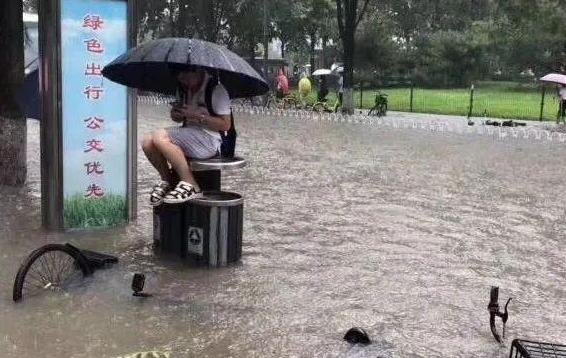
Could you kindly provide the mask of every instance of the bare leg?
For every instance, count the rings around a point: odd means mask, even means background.
[[[166,159],[179,176],[181,181],[187,182],[193,185],[198,191],[200,189],[193,176],[183,152],[179,147],[171,142],[169,136],[165,130],[161,129],[154,132],[153,137],[153,143],[159,151]]]
[[[157,170],[162,180],[166,181],[170,183],[171,181],[169,166],[165,157],[161,154],[153,141],[152,134],[146,134],[143,139],[142,144],[142,148],[148,160]]]

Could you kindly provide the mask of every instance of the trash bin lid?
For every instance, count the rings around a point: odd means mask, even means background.
[[[202,206],[226,207],[231,206],[235,206],[243,204],[243,197],[237,193],[222,191],[205,191],[202,198],[198,198],[191,201],[193,203]]]
[[[246,160],[240,157],[226,158],[228,157],[216,157],[208,159],[190,159],[191,169],[194,170],[224,170],[239,169],[245,167],[246,163]]]

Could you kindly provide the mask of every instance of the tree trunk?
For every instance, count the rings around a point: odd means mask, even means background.
[[[353,99],[354,89],[350,87],[351,88],[344,88],[343,93],[342,113],[349,114],[354,114],[354,101]]]
[[[268,36],[264,36],[263,47],[264,47],[263,60],[263,68],[264,78],[268,79],[268,67],[269,43]]]
[[[2,84],[0,86],[0,185],[23,185],[26,177],[26,121],[15,99],[16,92],[22,85],[24,76],[23,39],[22,0],[18,0],[0,1],[0,49],[0,66],[3,70]]]
[[[351,1],[346,3],[344,14],[344,24],[345,22],[343,37],[344,59],[343,86],[344,88],[342,112],[349,114],[353,114],[354,110],[353,105],[353,90],[354,78],[353,74],[354,62],[355,42],[354,38],[355,32],[356,10],[357,2]]]
[[[309,75],[313,73],[315,70],[315,52],[316,38],[316,34],[314,31],[310,33],[310,64],[311,66]]]
[[[328,64],[327,55],[326,57],[328,39],[328,35],[324,35],[322,38],[322,64],[323,68],[329,68],[330,65]]]
[[[353,31],[351,34],[352,41],[344,41],[344,61],[343,84],[344,91],[343,96],[343,104],[342,109],[344,113],[353,114],[354,110],[353,95],[353,90],[354,78],[353,74],[354,56],[354,48]]]
[[[0,185],[20,186],[24,184],[26,179],[26,149],[27,127],[25,118],[21,116],[18,118],[0,116]]]
[[[200,14],[199,18],[201,22],[201,26],[199,28],[200,36],[205,40],[211,42],[216,42],[216,34],[215,1],[209,0],[200,0],[198,3],[198,9]]]
[[[248,50],[249,50],[250,61],[250,65],[256,69],[255,52],[255,41],[253,40],[249,42],[248,46],[249,46]]]
[[[280,49],[281,53],[281,58],[285,58],[285,44],[282,40],[281,43]]]
[[[269,45],[269,34],[266,32],[268,31],[267,26],[268,17],[267,12],[266,0],[264,0],[263,3],[263,47],[264,51],[263,56],[263,74],[265,79],[269,78],[268,77],[268,65]]]

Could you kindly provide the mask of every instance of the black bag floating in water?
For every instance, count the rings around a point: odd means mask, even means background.
[[[144,287],[145,281],[145,275],[141,273],[135,273],[132,280],[132,284],[131,287],[133,291],[134,291],[133,296],[140,297],[151,297],[151,295],[146,293],[142,292]]]
[[[347,331],[343,339],[352,344],[361,344],[366,345],[371,343],[371,341],[367,333],[362,328],[354,327]]]

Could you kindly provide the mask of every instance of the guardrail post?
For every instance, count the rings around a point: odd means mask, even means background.
[[[361,80],[360,83],[360,109],[364,108],[363,107],[363,100],[362,102],[363,96],[363,84]]]
[[[414,89],[414,82],[411,81],[410,86],[410,112],[413,112],[413,107]]]
[[[544,106],[545,100],[545,96],[546,88],[543,83],[542,87],[542,91],[541,102],[540,110],[539,121],[542,121],[543,117]]]
[[[474,85],[472,82],[470,90],[470,101],[468,115],[468,120],[472,115],[473,108],[474,94]]]

